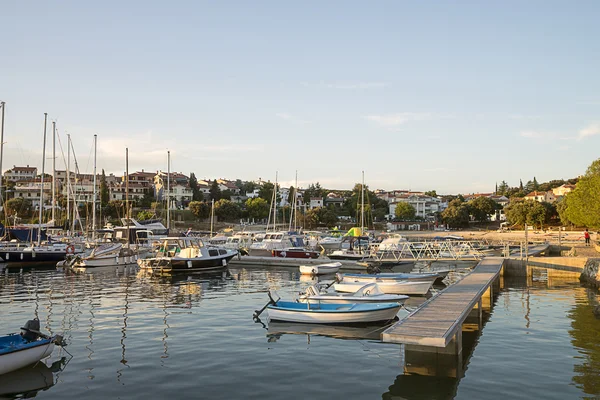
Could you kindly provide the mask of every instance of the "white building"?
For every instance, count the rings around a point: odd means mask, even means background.
[[[4,179],[7,181],[31,181],[35,179],[37,175],[37,167],[31,167],[28,165],[25,167],[17,167],[16,164],[13,168],[4,172]]]
[[[416,194],[404,194],[391,198],[391,202],[389,202],[389,213],[388,218],[391,219],[395,218],[395,212],[397,204],[401,202],[408,203],[415,209],[415,217],[419,217],[425,219],[433,219],[435,214],[444,210],[444,204],[440,198]]]

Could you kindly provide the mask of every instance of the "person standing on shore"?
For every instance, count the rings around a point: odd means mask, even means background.
[[[587,228],[586,229],[584,233],[585,243],[586,246],[590,246],[590,234]]]

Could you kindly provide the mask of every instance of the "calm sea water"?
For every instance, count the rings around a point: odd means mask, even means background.
[[[529,280],[525,278],[506,279],[481,332],[465,333],[462,365],[457,372],[458,377],[423,375],[424,371],[436,371],[436,366],[420,368],[421,374],[407,373],[416,365],[400,345],[380,343],[377,339],[382,326],[353,327],[349,328],[277,323],[268,323],[265,313],[261,323],[253,322],[252,313],[267,302],[266,289],[275,289],[282,298],[291,298],[311,283],[292,269],[231,267],[228,276],[185,275],[168,277],[148,277],[131,268],[119,271],[111,268],[76,274],[59,271],[39,271],[0,274],[0,334],[17,331],[28,319],[38,315],[43,330],[65,335],[71,356],[57,348],[48,361],[33,368],[0,377],[0,397],[36,397],[44,399],[84,398],[89,399],[158,399],[165,398],[258,399],[304,398],[319,399],[533,399],[596,398],[600,396],[600,323],[591,312],[597,301],[595,292],[581,287],[575,279],[549,279],[542,273]],[[410,309],[424,300],[417,298],[407,304]]]

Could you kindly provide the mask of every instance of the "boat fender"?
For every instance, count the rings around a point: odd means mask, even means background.
[[[69,254],[74,254],[75,250],[75,247],[72,245],[68,245],[66,248],[66,253]]]

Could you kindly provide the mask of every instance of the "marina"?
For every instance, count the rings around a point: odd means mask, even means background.
[[[373,398],[414,397],[417,392],[428,398],[529,398],[537,396],[556,399],[595,393],[585,382],[600,372],[592,361],[600,352],[594,343],[582,339],[600,330],[591,311],[594,304],[589,302],[590,289],[581,287],[574,273],[533,268],[523,275],[503,275],[496,281],[491,305],[483,296],[482,319],[470,312],[462,328],[462,350],[460,355],[429,352],[409,344],[386,343],[384,331],[393,329],[393,323],[361,326],[344,326],[282,322],[252,321],[252,312],[264,304],[267,290],[274,290],[283,298],[292,298],[319,278],[304,281],[297,268],[230,266],[226,273],[209,274],[147,275],[133,266],[126,268],[95,268],[75,273],[59,270],[0,274],[0,312],[3,316],[3,326],[21,326],[26,319],[39,316],[43,331],[63,334],[71,357],[58,347],[46,363],[50,365],[66,357],[71,359],[64,369],[50,373],[55,376],[50,387],[37,393],[38,397],[51,399],[74,395],[92,398],[169,396],[171,386],[176,384],[181,395],[190,395],[200,390],[214,398],[279,398],[283,395],[294,396],[295,390],[285,383],[292,377],[306,385],[305,394],[318,398],[331,398],[333,390],[314,383],[319,370],[330,370],[330,378],[339,382],[334,393],[348,397]],[[435,302],[425,297],[410,297],[397,315],[401,320],[422,307]],[[482,392],[481,379],[492,379],[497,382]],[[539,360],[550,356],[554,361],[539,368]],[[149,379],[158,383],[169,381],[170,385],[147,385]],[[432,294],[445,292],[444,286],[437,286]],[[557,348],[564,356],[559,360],[553,358]],[[268,384],[257,378],[264,375],[271,376]],[[240,383],[234,387],[228,384],[232,376]],[[521,387],[517,396],[513,390],[515,382]],[[494,379],[500,368],[503,380]],[[274,369],[272,365],[286,365],[283,369]],[[353,367],[360,360],[361,368]],[[313,368],[304,368],[309,361]]]

